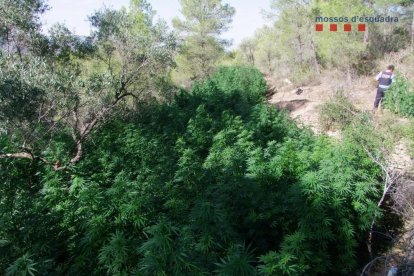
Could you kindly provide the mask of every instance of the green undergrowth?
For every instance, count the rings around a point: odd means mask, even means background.
[[[236,67],[221,69],[209,79],[194,86],[191,92],[182,91],[171,104],[143,105],[138,112],[124,117],[116,117],[102,125],[85,144],[84,158],[69,171],[56,171],[37,162],[0,160],[0,269],[14,276],[25,270],[41,274],[96,275],[321,275],[345,275],[356,267],[358,256],[357,248],[363,242],[373,217],[381,211],[377,209],[379,169],[354,141],[333,142],[325,137],[316,137],[308,130],[299,128],[284,114],[263,102],[266,86],[264,79],[256,69]],[[8,139],[2,136],[2,144]]]
[[[386,91],[384,104],[386,108],[387,108],[393,112],[406,117],[414,117],[414,90],[413,86],[410,82],[407,77],[397,74],[396,79],[388,90]]]

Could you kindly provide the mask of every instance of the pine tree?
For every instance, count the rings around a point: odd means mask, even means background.
[[[176,17],[173,21],[173,25],[181,34],[184,40],[182,52],[177,58],[178,69],[176,78],[183,84],[188,85],[189,81],[200,80],[211,74],[216,66],[218,61],[224,55],[224,48],[229,42],[220,38],[220,35],[227,30],[236,10],[228,4],[223,4],[221,0],[180,0],[181,8],[181,12],[184,17],[184,21]]]

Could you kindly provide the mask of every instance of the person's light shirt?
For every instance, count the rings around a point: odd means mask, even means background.
[[[383,73],[384,72],[381,72],[376,76],[376,80],[379,81]],[[380,85],[377,87],[384,89],[388,89],[389,87],[389,85],[385,86],[386,85]],[[391,82],[390,85],[393,82],[394,78],[394,74],[392,74],[390,78],[391,78]],[[392,71],[390,70],[386,70],[385,72],[391,73],[390,72]]]

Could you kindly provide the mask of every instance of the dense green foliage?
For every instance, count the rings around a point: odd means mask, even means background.
[[[379,212],[376,206],[378,169],[359,147],[346,141],[339,145],[323,137],[314,137],[310,131],[300,129],[282,113],[262,102],[266,87],[263,77],[256,69],[238,67],[221,69],[211,78],[195,85],[190,93],[182,91],[171,104],[151,103],[141,104],[139,112],[113,118],[94,131],[84,147],[84,158],[67,170],[56,171],[36,160],[0,159],[0,270],[12,275],[22,273],[86,275],[196,275],[207,274],[230,275],[336,275],[348,273],[356,264],[357,248],[374,215]],[[57,137],[52,150],[57,158],[63,158],[65,139]],[[10,137],[2,133],[0,137],[0,148],[10,147]]]
[[[404,76],[397,73],[396,80],[386,92],[385,95],[385,107],[389,108],[390,110],[403,116],[407,116],[412,117],[414,116],[414,89],[412,85],[408,79]]]
[[[321,116],[326,128],[340,126],[343,140],[335,141],[297,126],[286,114],[265,103],[267,85],[262,72],[299,83],[310,79],[323,68],[338,68],[351,74],[363,55],[373,53],[370,47],[379,40],[384,41],[378,55],[402,46],[395,45],[387,38],[393,27],[379,31],[371,28],[369,33],[338,33],[333,40],[330,32],[316,34],[312,29],[316,15],[347,15],[358,12],[370,14],[386,8],[406,17],[410,1],[368,1],[352,0],[350,5],[340,1],[272,1],[271,17],[275,18],[274,25],[259,30],[256,37],[245,41],[237,53],[226,53],[225,48],[229,43],[220,35],[228,29],[235,11],[221,0],[180,0],[183,18],[173,20],[175,32],[170,31],[166,22],[153,20],[155,13],[146,0],[131,0],[129,7],[118,10],[103,8],[89,17],[93,30],[87,37],[77,36],[62,24],[54,25],[47,35],[41,32],[40,16],[48,8],[45,0],[3,0],[0,4],[0,81],[0,274],[21,275],[350,275],[361,259],[368,230],[382,216],[378,203],[383,188],[379,182],[386,177],[379,167],[390,153],[394,142],[386,132],[379,131],[368,113],[357,114],[351,102],[340,93],[321,107]],[[394,97],[389,109],[412,116],[412,94],[407,81],[399,77],[388,95]],[[395,25],[402,30],[391,37],[401,37],[401,44],[408,44],[407,25]],[[233,63],[235,59],[259,68],[240,66],[219,66]],[[176,84],[192,88],[181,91]],[[402,23],[411,22],[407,16]]]

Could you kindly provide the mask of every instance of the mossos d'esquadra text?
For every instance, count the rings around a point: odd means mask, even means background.
[[[354,16],[350,17],[346,16],[332,17],[317,16],[316,18],[316,22],[319,23],[372,23],[391,23],[398,22],[398,17],[388,16]]]

